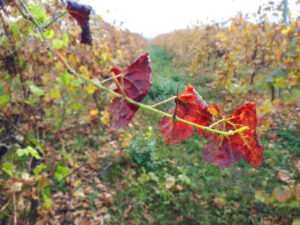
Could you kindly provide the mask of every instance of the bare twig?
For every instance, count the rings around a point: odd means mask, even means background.
[[[115,82],[122,94],[124,98],[126,98],[126,94],[123,87],[124,87],[124,85],[122,86],[118,80],[115,74],[113,72],[111,73]],[[122,79],[123,82],[123,74],[120,74],[120,76]]]
[[[17,225],[17,212],[16,199],[16,195],[17,194],[13,193],[13,203],[14,217],[14,225]]]
[[[2,116],[15,130],[21,134],[22,134],[25,139],[30,141],[32,145],[33,144],[35,143],[29,138],[28,139],[28,135],[26,134],[17,127],[14,123],[9,120],[7,116],[3,113],[0,113],[1,116],[2,114]]]
[[[107,82],[115,79],[112,77],[109,78],[105,79],[100,82],[102,85]],[[122,76],[122,74],[120,74],[118,75],[114,76],[117,78]]]
[[[66,111],[65,98],[64,92],[60,90],[60,91],[62,98],[63,106],[61,119],[60,124],[58,130],[58,132],[60,132],[63,126],[65,118]]]
[[[41,28],[46,29],[47,29],[55,22],[60,18],[65,15],[68,11],[67,9],[66,11],[65,11],[58,16],[54,18],[54,19],[44,26]]]
[[[163,101],[157,103],[151,106],[152,108],[156,108],[158,106],[169,102],[177,98],[177,96],[174,96],[170,98]]]
[[[11,201],[11,197],[10,199],[8,199],[6,203],[1,207],[0,212],[1,213],[8,207]]]

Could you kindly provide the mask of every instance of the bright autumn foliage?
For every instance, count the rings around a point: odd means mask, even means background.
[[[237,133],[233,135],[227,137],[219,134],[208,132],[204,132],[200,134],[210,141],[209,143],[204,146],[203,151],[203,160],[212,165],[219,167],[230,167],[235,164],[242,159],[245,159],[252,167],[257,168],[261,165],[262,162],[263,148],[258,137],[256,130],[256,125],[257,121],[256,116],[256,103],[246,103],[245,105],[238,109],[231,115],[224,116],[223,112],[215,105],[210,106],[208,110],[212,115],[213,118],[221,119],[225,117],[228,119],[228,122],[224,122],[219,124],[219,128],[224,131],[228,131],[237,129],[247,125],[248,129],[241,133]]]
[[[220,120],[224,118],[228,118],[228,121],[218,124],[220,130],[225,131],[235,130],[245,126],[249,127],[246,131],[229,136],[225,136],[215,133],[204,131],[197,127],[197,132],[202,136],[211,141],[203,147],[203,160],[210,164],[219,167],[230,167],[242,159],[244,159],[253,167],[258,168],[262,162],[262,157],[263,149],[256,132],[256,107],[255,103],[248,103],[234,112],[232,115],[225,116],[215,103],[209,107],[199,94],[188,84],[185,91],[179,94],[176,100],[176,109],[171,110],[169,113],[174,115],[176,110],[176,116],[191,122],[204,126],[211,125],[216,120]],[[173,145],[192,136],[194,131],[193,127],[191,125],[180,122],[168,117],[163,117],[162,121],[159,124],[160,130],[167,143]]]
[[[185,91],[179,94],[177,99],[175,101],[176,103],[176,116],[182,119],[205,126],[208,124],[211,116],[207,110],[208,106],[201,96],[195,91],[191,85],[187,85]],[[160,130],[165,139],[166,142],[171,145],[178,144],[179,142],[192,136],[194,132],[194,129],[192,125],[186,124],[165,116],[159,124]],[[175,109],[174,109],[169,112],[169,114],[174,115]],[[198,130],[201,132],[201,129]]]
[[[151,77],[151,71],[150,58],[148,53],[146,53],[137,59],[124,71],[123,76],[119,76],[117,79],[121,85],[127,97],[136,101],[141,102],[145,97],[152,86]],[[111,128],[116,129],[127,125],[131,120],[135,114],[139,107],[136,105],[126,102],[119,98],[114,98],[110,107],[110,111],[112,114],[112,121]],[[121,74],[121,70],[115,68],[111,71],[117,75]],[[121,94],[121,90],[119,88],[115,91]]]
[[[91,44],[92,42],[92,38],[90,26],[89,21],[90,17],[90,13],[92,9],[92,7],[88,5],[84,5],[76,2],[72,0],[67,0],[67,9],[69,12],[76,20],[81,27],[82,31],[81,36],[81,43],[86,44]]]

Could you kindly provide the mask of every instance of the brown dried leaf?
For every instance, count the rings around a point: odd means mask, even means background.
[[[300,173],[300,160],[298,160],[295,164],[295,166]]]
[[[127,206],[129,207],[124,211],[124,218],[127,218],[130,214],[131,208],[132,210],[132,205]]]
[[[290,180],[291,177],[293,177],[294,173],[290,173],[289,171],[281,169],[279,169],[275,171],[275,174],[278,180],[279,179],[280,181],[287,182],[289,180]]]
[[[147,210],[144,211],[144,216],[147,220],[149,223],[149,224],[153,224],[154,223],[154,219],[152,218]]]
[[[289,200],[291,196],[291,191],[289,187],[287,186],[279,186],[275,188],[272,193],[275,198],[276,198],[278,202],[283,202]]]
[[[23,183],[21,182],[8,182],[5,186],[7,190],[7,193],[13,193],[20,192],[22,189]]]
[[[183,216],[178,216],[176,219],[177,224],[178,223],[181,223],[183,220],[184,219]]]

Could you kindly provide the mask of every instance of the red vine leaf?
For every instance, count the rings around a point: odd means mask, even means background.
[[[208,163],[214,166],[221,167],[230,167],[235,164],[243,158],[249,163],[252,167],[257,168],[261,165],[263,157],[263,148],[257,134],[256,129],[256,125],[257,121],[256,116],[256,103],[247,103],[232,114],[227,116],[229,122],[219,124],[219,129],[226,131],[235,130],[245,126],[249,128],[241,133],[237,133],[233,135],[225,137],[225,136],[215,133],[203,132],[201,135],[211,141],[203,147],[203,159]],[[215,106],[210,106],[209,109],[210,112],[219,112],[217,113],[211,113],[215,116],[219,119],[222,119],[223,116],[220,110]]]
[[[112,121],[111,128],[113,129],[117,129],[122,127],[128,125],[128,124],[134,116],[139,107],[135,105],[122,100],[123,99],[118,98],[114,98],[111,105],[110,106],[110,111],[112,115]]]
[[[161,134],[163,135],[165,140],[167,144],[173,145],[177,144],[183,140],[184,140],[192,136],[194,132],[194,130],[193,126],[180,122],[168,117],[164,116],[160,123],[159,124]],[[183,117],[182,113],[177,111],[177,116],[181,118],[183,118]],[[174,115],[175,110],[171,110],[168,114]]]
[[[222,118],[224,114],[222,110],[215,104],[213,104],[209,106],[207,110],[212,116],[214,118]]]
[[[89,22],[85,23],[81,26],[82,31],[81,36],[81,42],[82,44],[86,44],[91,45],[92,43],[92,35],[90,26]]]
[[[7,12],[4,7],[6,4],[7,6],[7,2],[4,0],[0,0],[0,9],[1,11],[2,9],[6,16],[9,16]]]
[[[203,99],[193,88],[191,85],[187,85],[185,91],[179,94],[177,99],[175,100],[177,109],[177,114],[176,116],[180,118],[200,125],[205,126],[209,123],[211,116],[209,112],[207,111],[208,107],[207,103]],[[181,141],[190,137],[193,135],[194,130],[192,125],[186,124],[165,116],[159,124],[160,131],[164,137],[166,142],[171,145],[177,144]],[[170,110],[169,114],[173,115],[176,110]],[[199,132],[203,131],[198,128]]]
[[[76,20],[81,27],[82,31],[81,36],[81,43],[87,44],[91,44],[92,43],[92,39],[91,30],[89,22],[90,17],[90,13],[92,9],[92,7],[88,5],[84,5],[76,2],[72,0],[67,0],[67,9],[69,12]]]
[[[136,101],[141,102],[145,97],[152,86],[151,77],[151,71],[150,58],[148,53],[145,53],[133,62],[124,72],[122,77],[117,77],[118,81],[122,86],[127,97]],[[110,106],[110,110],[112,114],[112,121],[111,128],[116,129],[127,125],[131,120],[135,114],[139,107],[133,104],[127,102],[122,99],[118,98],[114,98],[112,103]],[[121,73],[120,69],[115,68],[111,70],[116,75]],[[119,88],[115,91],[121,94]]]

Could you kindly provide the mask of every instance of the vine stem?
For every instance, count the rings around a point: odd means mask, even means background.
[[[114,79],[114,77],[110,77],[110,78],[105,79],[101,81],[102,86],[103,84]],[[115,75],[116,78],[120,77],[124,74],[118,74],[120,75]]]
[[[245,126],[235,130],[231,131],[222,131],[213,129],[209,127],[202,126],[183,119],[176,116],[174,120],[181,122],[191,125],[209,132],[216,133],[226,136],[228,136],[245,131],[245,130],[249,128]],[[142,103],[137,102],[127,97],[123,99],[128,102],[138,106],[142,108],[167,117],[172,118],[173,118],[173,115],[167,113],[154,108],[152,106],[146,105]],[[114,96],[119,98],[123,98],[124,97],[118,93],[115,92],[87,78],[80,74],[75,73],[73,74],[77,76],[83,80],[99,88],[108,92]]]
[[[65,11],[56,17],[51,21],[49,23],[42,27],[43,29],[47,29],[55,22],[60,18],[66,14],[67,14],[68,10],[65,10]]]
[[[152,108],[156,108],[158,106],[169,102],[176,99],[177,97],[178,96],[174,96],[170,98],[157,103],[151,106]]]
[[[173,119],[173,115],[171,115],[167,113],[154,108],[152,106],[146,105],[129,98],[109,89],[94,81],[89,79],[82,75],[74,71],[65,61],[60,55],[60,54],[53,49],[50,45],[47,38],[45,36],[43,32],[43,29],[38,23],[32,15],[23,0],[19,0],[27,15],[25,18],[33,22],[42,36],[45,43],[49,51],[65,66],[69,73],[74,75],[83,80],[97,87],[98,88],[103,90],[109,93],[114,96],[122,99],[127,102],[138,106],[142,108],[153,112]],[[231,131],[222,131],[199,125],[183,119],[176,116],[174,119],[177,121],[188,124],[206,131],[219,134],[224,136],[228,136],[243,132],[249,128],[245,126],[235,130]]]
[[[232,118],[224,118],[222,119],[218,121],[217,121],[209,126],[209,128],[211,128],[219,124],[219,123],[226,122]]]
[[[16,199],[16,195],[17,194],[13,193],[13,206],[14,216],[13,214],[14,219],[13,222],[14,220],[14,225],[17,225],[17,210]]]
[[[113,79],[117,86],[121,92],[124,98],[126,97],[126,95],[123,87],[120,83],[116,77],[117,76],[113,73],[115,72],[111,72]],[[120,76],[122,79],[123,81],[123,74],[120,74]]]

